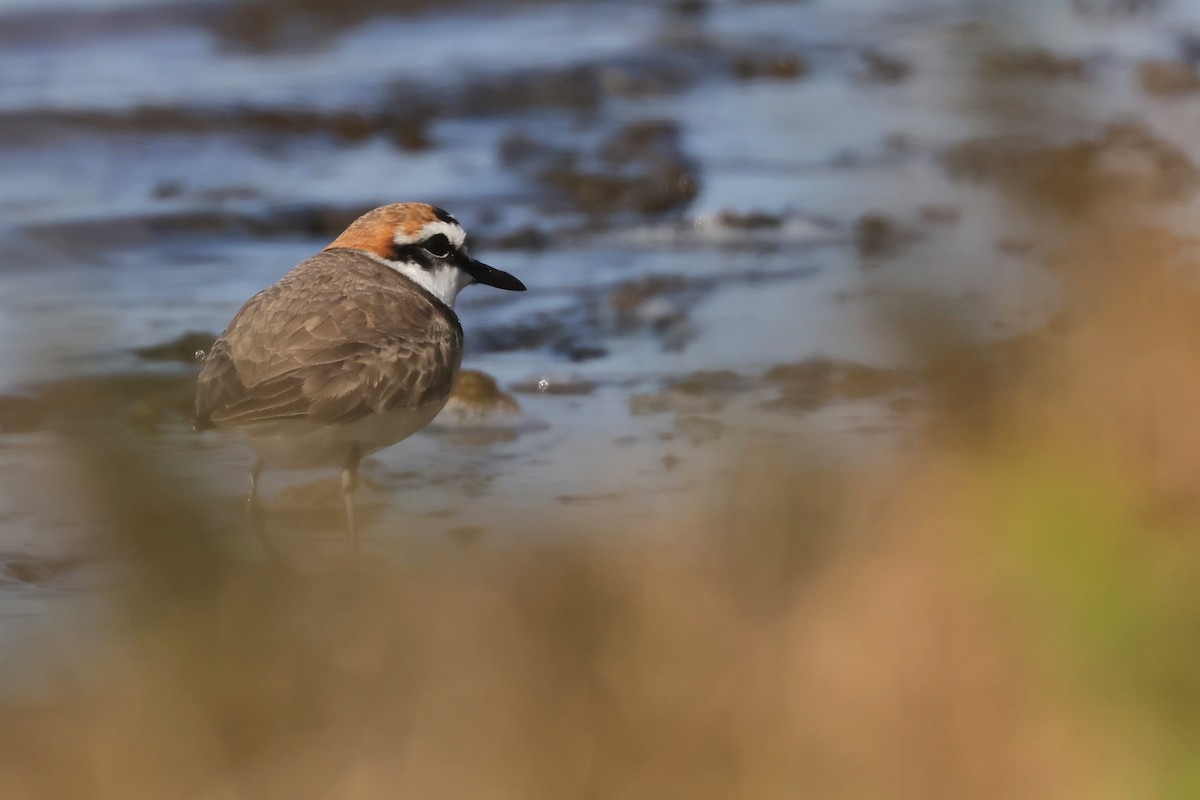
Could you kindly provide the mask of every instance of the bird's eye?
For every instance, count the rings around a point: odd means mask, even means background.
[[[439,233],[432,236],[425,240],[421,246],[427,251],[433,255],[439,257],[444,257],[450,254],[452,247],[450,242],[447,236]]]

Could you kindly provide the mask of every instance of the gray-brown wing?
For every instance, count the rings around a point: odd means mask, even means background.
[[[341,272],[313,270],[301,282],[292,275],[251,299],[237,314],[229,328],[213,347],[197,381],[197,427],[240,424],[292,418],[308,418],[327,423],[346,422],[395,408],[414,408],[446,398],[461,359],[461,330],[453,313],[398,276],[361,273],[341,265]],[[378,265],[368,264],[369,270],[379,271]]]

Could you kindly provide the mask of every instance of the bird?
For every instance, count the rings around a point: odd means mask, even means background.
[[[278,557],[265,532],[258,496],[260,474],[265,467],[339,467],[345,519],[355,559],[360,554],[354,500],[360,461],[364,456],[400,442],[431,422],[449,399],[462,360],[463,330],[453,307],[459,291],[474,283],[511,291],[526,291],[525,285],[512,275],[471,257],[463,227],[446,211],[430,204],[406,202],[380,206],[358,217],[322,251],[302,261],[281,278],[246,301],[204,357],[196,384],[195,429],[233,429],[244,435],[256,453],[246,505],[256,532],[271,557]]]

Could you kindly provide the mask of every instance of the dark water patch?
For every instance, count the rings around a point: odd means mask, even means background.
[[[21,229],[21,233],[38,242],[53,245],[58,252],[92,258],[100,251],[136,247],[170,238],[251,237],[306,237],[332,239],[342,232],[353,220],[373,207],[371,203],[348,205],[309,203],[281,205],[261,205],[257,207],[208,207],[106,217],[78,218],[31,224]]]
[[[868,82],[884,84],[898,84],[904,82],[911,76],[913,69],[911,63],[899,57],[884,51],[875,49],[868,49],[861,53],[862,71],[859,75],[860,79]]]
[[[546,249],[552,242],[551,234],[536,225],[528,224],[506,232],[487,237],[479,237],[481,244],[489,249],[521,251],[538,251]]]
[[[28,585],[44,585],[81,566],[83,562],[79,559],[70,558],[50,559],[32,559],[26,556],[12,556],[8,557],[0,557],[0,574],[11,578]]]
[[[425,431],[430,434],[438,436],[441,440],[462,447],[477,449],[484,449],[515,442],[519,439],[523,431],[521,427],[483,424],[475,424],[461,427],[456,425],[444,425],[440,417],[438,422],[432,423]]]
[[[226,48],[254,52],[315,51],[331,43],[345,31],[372,20],[411,15],[434,10],[442,11],[495,7],[479,0],[264,0],[170,0],[166,2],[132,2],[125,7],[23,9],[0,15],[0,44],[23,45],[35,40],[39,45],[68,44],[108,37],[121,38],[186,27],[212,32]],[[546,4],[549,0],[508,0],[507,6]]]
[[[450,99],[448,112],[458,115],[504,115],[547,109],[581,112],[592,112],[611,99],[662,96],[680,92],[695,85],[705,74],[714,70],[708,60],[689,54],[657,52],[630,55],[558,69],[529,69],[507,74],[474,76]]]
[[[1164,6],[1163,0],[1073,0],[1071,5],[1075,13],[1083,17],[1092,17],[1104,19],[1115,19],[1131,17],[1144,17],[1153,15]]]
[[[759,211],[741,212],[725,209],[716,214],[716,223],[731,230],[750,231],[776,230],[783,226],[784,218],[783,214],[775,214]]]
[[[733,75],[740,80],[746,80],[766,78],[781,80],[793,80],[804,76],[809,70],[808,61],[796,52],[776,52],[756,50],[750,50],[733,55],[731,67]]]
[[[629,402],[630,414],[636,416],[670,413],[679,414],[708,414],[717,412],[725,405],[725,401],[719,397],[695,394],[671,388],[667,388],[653,393],[638,393],[631,396]]]
[[[1086,66],[1081,58],[1065,56],[1043,48],[1033,47],[998,47],[985,52],[980,56],[979,65],[980,75],[985,79],[1038,79],[1045,80],[1068,79],[1080,80],[1086,77]]]
[[[599,316],[603,326],[616,335],[625,335],[644,330],[651,332],[660,342],[665,351],[678,351],[684,349],[697,333],[690,320],[690,312],[713,288],[713,281],[689,279],[676,275],[649,275],[622,283],[611,292],[599,310]]]
[[[708,0],[669,0],[666,7],[667,11],[672,14],[684,19],[693,18],[701,18],[707,15],[712,8],[712,3]]]
[[[1029,239],[1009,236],[999,237],[995,244],[997,251],[1009,255],[1020,257],[1026,257],[1032,255],[1035,250],[1035,243]]]
[[[725,285],[795,280],[812,274],[812,267],[794,267],[774,272],[746,270],[717,275],[647,274],[605,287],[589,287],[569,293],[569,303],[552,310],[530,311],[497,324],[472,326],[468,334],[470,352],[480,354],[544,348],[573,362],[603,358],[620,348],[619,339],[641,335],[651,336],[665,353],[685,350],[700,332],[692,320],[692,312],[703,300]]]
[[[674,430],[677,435],[693,446],[708,444],[720,439],[727,430],[726,424],[715,418],[698,414],[678,415],[674,422]]]
[[[432,145],[428,124],[437,119],[468,119],[483,116],[521,116],[533,111],[562,111],[594,121],[593,112],[613,100],[634,100],[678,94],[708,81],[724,79],[731,73],[740,77],[796,77],[804,73],[804,56],[752,41],[732,41],[715,37],[680,45],[668,41],[634,42],[625,52],[550,68],[544,66],[443,73],[393,79],[363,75],[353,84],[364,91],[351,106],[272,101],[266,104],[249,101],[215,105],[209,101],[142,104],[121,108],[75,108],[54,105],[6,110],[0,120],[12,142],[38,142],[57,132],[80,131],[92,134],[186,135],[258,137],[264,144],[279,136],[323,136],[340,145],[382,136],[406,151],[420,151]],[[304,20],[303,13],[288,15],[291,24]],[[371,20],[382,20],[387,14],[375,14]]]
[[[882,146],[874,145],[868,148],[847,148],[839,150],[828,161],[829,166],[837,169],[848,170],[857,170],[901,164],[915,157],[923,156],[928,152],[920,142],[901,132],[892,132],[884,136],[881,141]]]
[[[566,495],[560,495],[554,498],[558,503],[569,506],[581,506],[606,504],[620,501],[629,497],[623,493],[615,492],[607,492],[605,493]]]
[[[775,252],[787,249],[798,250],[815,246],[852,245],[851,234],[843,223],[829,216],[794,210],[776,212],[760,210],[738,210],[726,208],[709,215],[649,221],[625,234],[625,238],[637,244],[667,246],[675,249],[694,248],[714,248],[737,253],[754,252]]]
[[[564,312],[533,312],[504,324],[473,327],[470,332],[468,341],[471,352],[479,354],[536,349],[547,346],[557,350],[563,349],[567,341],[578,335],[574,324],[585,324],[584,310],[581,306]]]
[[[610,355],[610,349],[604,345],[575,334],[568,334],[567,336],[556,341],[552,348],[553,352],[563,356],[573,363],[578,363],[605,358]]]
[[[779,389],[780,396],[764,405],[771,410],[794,412],[807,412],[814,411],[834,401],[869,399],[915,388],[917,377],[908,370],[880,368],[847,361],[816,357],[796,363],[775,366],[766,373],[765,380]]]
[[[700,192],[699,165],[683,151],[679,125],[670,120],[645,120],[621,126],[606,136],[594,148],[566,146],[549,142],[538,143],[529,134],[518,147],[511,139],[501,147],[501,158],[548,191],[544,205],[550,210],[578,212],[588,215],[594,224],[603,226],[612,215],[660,216],[687,208]]]
[[[919,209],[919,217],[922,222],[934,225],[956,225],[962,220],[962,212],[960,208],[950,205],[931,204],[923,206]]]
[[[1187,95],[1200,91],[1200,74],[1195,65],[1186,62],[1161,59],[1146,59],[1137,66],[1137,78],[1144,92],[1156,96],[1166,96]]]
[[[475,325],[470,323],[467,335],[467,346],[471,355],[530,350],[546,349],[571,361],[586,361],[607,356],[608,349],[604,342],[605,330],[598,322],[595,308],[599,302],[598,297],[602,290],[589,288],[582,290],[569,292],[567,303],[550,310],[532,310],[496,323]]]
[[[727,369],[699,370],[680,376],[668,379],[665,385],[670,389],[691,395],[729,396],[746,391],[752,387],[754,382],[746,376]]]
[[[645,310],[648,302],[679,294],[689,287],[689,282],[681,275],[650,275],[621,283],[608,296],[608,307],[611,311],[610,324],[617,333],[634,330],[658,319],[656,314]]]
[[[468,547],[475,545],[482,539],[486,532],[485,528],[478,526],[458,526],[446,530],[444,533],[445,537],[449,539],[459,546]]]
[[[464,445],[467,457],[453,459],[453,465],[448,465],[444,458],[421,470],[380,469],[378,464],[370,468],[381,480],[380,489],[394,493],[396,506],[405,507],[405,496],[417,497],[421,489],[434,487],[439,490],[437,497],[444,498],[445,502],[434,502],[431,507],[417,511],[417,502],[410,506],[412,513],[438,519],[457,518],[464,510],[459,504],[462,495],[479,496],[486,494],[494,482],[499,466],[504,460],[498,452],[475,453],[476,444],[437,434],[438,441],[452,445]],[[455,448],[444,448],[442,453],[449,452]]]
[[[582,113],[590,120],[594,112],[612,100],[637,100],[678,94],[706,82],[733,78],[741,80],[764,79],[795,80],[808,74],[808,63],[802,52],[775,43],[721,36],[710,32],[689,33],[668,15],[661,35],[647,46],[638,46],[626,52],[557,69],[524,69],[501,75],[476,74],[470,77],[463,88],[449,95],[443,111],[454,116],[509,114],[548,109]]]
[[[329,43],[343,31],[382,16],[420,12],[435,7],[441,10],[468,4],[449,0],[343,0],[336,2],[325,0],[240,0],[224,4],[207,21],[213,30],[228,46],[260,52],[316,48]]]
[[[912,232],[907,230],[891,216],[881,212],[874,211],[865,213],[855,222],[854,229],[855,244],[859,257],[868,265],[876,264],[882,260],[896,255],[908,244],[914,240],[915,236]]]
[[[92,42],[105,37],[123,38],[153,33],[164,29],[203,24],[210,17],[215,4],[204,0],[178,0],[178,2],[140,3],[126,7],[96,8],[46,8],[18,10],[0,14],[0,45],[21,46],[36,42],[39,46],[68,45],[84,42]]]
[[[666,379],[657,391],[632,395],[629,404],[630,413],[636,416],[653,414],[672,413],[676,415],[676,431],[690,438],[701,434],[701,428],[715,429],[718,437],[723,427],[715,420],[701,416],[718,412],[735,396],[756,388],[762,382],[729,370],[700,370]],[[704,434],[705,439],[716,437]],[[686,418],[692,422],[681,422]]]
[[[79,131],[94,135],[162,136],[166,135],[252,137],[277,145],[279,137],[321,136],[336,144],[359,143],[375,137],[383,137],[403,150],[416,151],[427,149],[432,143],[428,130],[430,110],[421,104],[400,105],[391,103],[379,108],[366,108],[325,110],[299,107],[268,107],[248,105],[212,106],[198,105],[146,105],[120,110],[43,108],[0,112],[0,126],[5,130],[10,142],[21,144],[37,143],[57,134]]]
[[[1171,202],[1183,200],[1194,191],[1200,178],[1197,167],[1184,151],[1156,136],[1140,124],[1118,124],[1110,127],[1099,137],[1057,145],[1022,136],[973,138],[944,152],[943,162],[951,177],[982,182],[992,182],[1068,211],[1080,211],[1092,198],[1113,194],[1127,198],[1137,197],[1149,201]]]

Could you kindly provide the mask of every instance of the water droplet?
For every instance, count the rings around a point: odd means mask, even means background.
[[[194,352],[193,357],[195,361],[203,361],[206,357],[206,351],[202,349],[198,349]]]
[[[544,377],[539,379],[537,383],[537,387],[539,392],[545,392],[549,389],[550,381]]]

